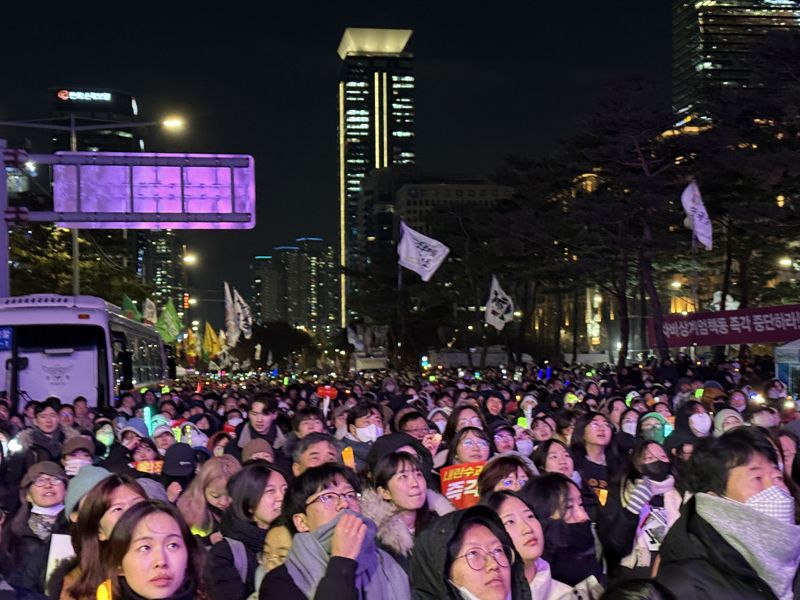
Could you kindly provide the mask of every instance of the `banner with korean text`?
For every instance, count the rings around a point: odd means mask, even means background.
[[[732,311],[691,313],[687,315],[668,315],[664,317],[663,330],[669,347],[675,347],[696,345],[701,346],[710,346],[730,344],[780,343],[800,339],[800,304],[746,309]],[[650,338],[652,344],[654,339],[653,325],[651,320],[650,325]]]
[[[485,462],[474,462],[455,465],[442,468],[440,472],[441,490],[443,495],[458,509],[464,509],[475,505],[479,502],[479,497],[477,481]]]

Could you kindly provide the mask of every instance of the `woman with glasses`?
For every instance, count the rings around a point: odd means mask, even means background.
[[[380,547],[390,554],[404,569],[408,570],[408,563],[415,537],[437,517],[452,512],[453,508],[443,497],[428,489],[423,464],[420,460],[405,452],[399,451],[383,456],[372,469],[372,487],[365,489],[361,499],[362,513],[377,525],[377,539]]]
[[[442,437],[442,443],[444,448],[437,453],[434,458],[434,467],[438,468],[446,464],[449,454],[448,449],[454,437],[462,430],[468,427],[480,429],[484,431],[489,431],[486,423],[478,408],[469,404],[462,404],[455,407],[449,416]]]
[[[267,528],[280,516],[287,487],[286,477],[275,467],[265,462],[257,462],[245,466],[228,480],[227,490],[232,502],[222,514],[218,530],[226,538],[212,546],[209,555],[209,581],[214,597],[226,600],[243,600],[255,591],[255,572],[258,565],[257,556],[263,549]]]
[[[559,600],[572,594],[572,587],[552,578],[550,566],[542,557],[544,550],[544,536],[542,527],[535,515],[533,509],[515,494],[508,491],[498,491],[481,498],[481,504],[489,507],[497,513],[513,542],[515,549],[524,565],[525,576],[530,585],[532,600]]]
[[[20,489],[21,505],[12,519],[6,523],[2,537],[2,556],[7,557],[1,566],[11,585],[42,593],[44,589],[44,581],[51,534],[65,532],[65,523],[63,516],[67,477],[61,466],[53,462],[43,461],[30,466],[21,480]]]
[[[483,462],[487,460],[491,454],[492,450],[491,442],[485,432],[479,428],[471,427],[467,427],[459,431],[454,437],[450,444],[448,451],[448,458],[446,462],[447,466],[457,464],[477,462]]]
[[[485,464],[478,478],[478,487],[480,496],[483,497],[493,491],[504,491],[517,492],[538,474],[536,469],[529,459],[517,453],[496,454]]]
[[[525,577],[524,565],[515,552],[514,545],[495,511],[485,506],[476,506],[446,515],[418,536],[411,559],[410,572],[414,597],[456,600],[527,600],[531,598],[530,587]]]
[[[285,563],[267,573],[260,588],[259,596],[260,600],[351,600],[368,599],[405,600],[410,598],[408,576],[391,556],[376,546],[376,525],[360,514],[360,486],[353,471],[341,465],[330,463],[308,469],[291,482],[282,513],[294,536]]]

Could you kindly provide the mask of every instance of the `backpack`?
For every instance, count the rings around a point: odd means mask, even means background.
[[[224,540],[226,540],[231,550],[235,568],[238,573],[243,584],[246,584],[248,567],[248,560],[245,545],[240,541],[229,537],[225,537]]]

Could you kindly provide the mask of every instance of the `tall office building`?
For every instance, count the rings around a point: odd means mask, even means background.
[[[412,30],[346,28],[337,51],[342,61],[338,86],[339,207],[339,264],[342,269],[353,268],[359,264],[358,250],[364,233],[359,227],[358,204],[362,181],[370,170],[396,164],[415,164],[415,125],[413,56],[404,50],[412,34]],[[348,319],[347,295],[355,291],[343,272],[339,284],[339,325],[345,327]]]
[[[259,324],[269,322],[286,322],[293,326],[324,335],[331,335],[338,326],[338,305],[336,294],[337,266],[333,247],[324,243],[323,238],[303,237],[295,239],[296,245],[276,246],[270,255],[256,256],[251,265],[251,295],[254,317]]]
[[[753,43],[770,32],[782,29],[800,29],[800,2],[795,0],[674,0],[673,5],[672,60],[673,82],[673,107],[678,115],[688,115],[717,88],[747,88],[751,83],[752,67],[748,59]]]

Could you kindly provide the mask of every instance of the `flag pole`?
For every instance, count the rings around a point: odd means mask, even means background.
[[[401,361],[400,356],[402,345],[405,335],[405,329],[403,303],[403,267],[398,262],[397,289],[397,301],[398,323],[398,334],[396,342],[395,352],[397,365],[398,369],[401,365]]]

